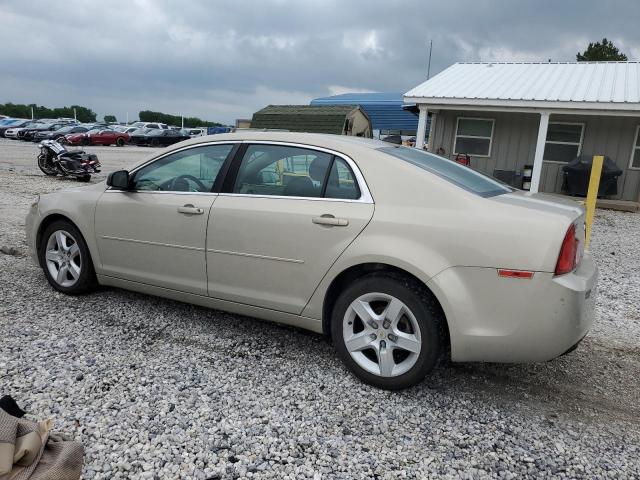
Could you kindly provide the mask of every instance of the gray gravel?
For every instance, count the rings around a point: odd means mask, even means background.
[[[533,365],[455,364],[444,366],[417,387],[397,394],[376,390],[360,383],[344,369],[325,338],[301,330],[114,289],[106,289],[77,299],[54,292],[25,255],[23,218],[33,194],[75,185],[73,181],[47,178],[27,172],[28,158],[7,159],[4,145],[0,145],[0,245],[18,249],[15,255],[0,254],[0,394],[11,393],[34,418],[53,416],[57,429],[84,443],[86,450],[84,477],[99,479],[124,478],[421,478],[437,476],[455,478],[640,478],[640,251],[640,215],[599,210],[591,244],[601,271],[597,326],[576,351],[555,361]],[[120,159],[106,168],[120,168]],[[127,154],[128,149],[110,149]]]

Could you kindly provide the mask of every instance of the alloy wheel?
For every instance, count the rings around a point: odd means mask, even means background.
[[[63,287],[72,287],[79,279],[82,267],[82,257],[79,246],[75,238],[69,232],[62,230],[57,230],[50,235],[46,244],[45,257],[46,265],[51,278],[59,285]]]
[[[404,374],[414,366],[420,354],[422,344],[420,328],[414,315],[408,307],[396,297],[382,293],[367,293],[357,298],[349,305],[343,320],[343,339],[347,350],[355,362],[362,368],[372,374],[384,377],[394,377]]]

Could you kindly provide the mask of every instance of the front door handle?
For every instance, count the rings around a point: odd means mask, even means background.
[[[312,218],[312,223],[320,225],[331,226],[348,226],[349,222],[347,219],[340,218],[336,218],[332,215],[326,214],[319,217]]]
[[[204,213],[204,209],[193,206],[195,205],[190,204],[186,204],[186,205],[178,207],[177,210],[179,213],[191,215],[200,215]]]

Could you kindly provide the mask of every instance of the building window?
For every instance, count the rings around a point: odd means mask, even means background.
[[[637,126],[635,138],[632,150],[629,168],[634,169],[640,169],[640,126]]]
[[[568,163],[580,154],[581,150],[584,128],[584,124],[578,123],[550,122],[548,127],[543,160],[548,161]]]
[[[468,118],[458,117],[457,120],[454,150],[454,154],[466,154],[481,157],[490,157],[494,123],[493,119]]]

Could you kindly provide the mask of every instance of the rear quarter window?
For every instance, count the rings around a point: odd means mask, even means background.
[[[436,155],[413,148],[399,146],[380,147],[377,150],[412,164],[437,176],[463,189],[483,197],[489,197],[503,194],[511,192],[515,190],[499,181],[453,161]]]

